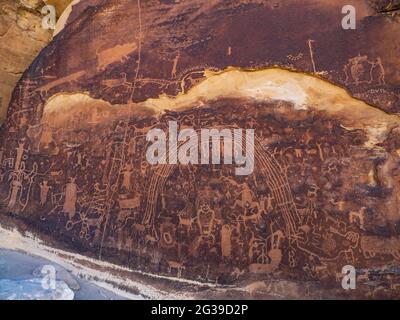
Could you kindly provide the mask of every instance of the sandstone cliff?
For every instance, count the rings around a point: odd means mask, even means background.
[[[10,0],[1,0],[0,3],[0,124],[4,120],[13,89],[23,73],[28,67],[39,52],[43,48],[48,44],[52,37],[53,30],[47,30],[42,28],[42,19],[41,10],[45,4],[50,4],[56,7],[58,16],[62,13],[70,1],[68,0],[51,0],[47,1],[35,0],[22,0],[18,1]]]

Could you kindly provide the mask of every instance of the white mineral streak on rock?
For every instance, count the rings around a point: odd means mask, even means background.
[[[87,93],[58,93],[48,100],[44,109],[43,122],[55,127],[66,127],[65,123],[73,123],[76,127],[87,125],[94,113],[94,107],[101,115],[96,119],[98,123],[141,113],[145,111],[162,114],[166,110],[187,110],[208,104],[213,101],[226,98],[243,99],[252,99],[257,102],[287,101],[292,104],[295,110],[309,110],[319,112],[330,118],[340,121],[343,127],[348,130],[363,130],[367,138],[365,147],[371,148],[383,141],[391,130],[400,125],[400,117],[396,115],[390,115],[381,110],[353,97],[344,89],[329,82],[307,74],[276,68],[271,68],[253,71],[230,68],[218,73],[207,71],[205,79],[187,92],[183,92],[174,97],[164,95],[141,102],[124,105],[113,105],[103,100],[91,98]],[[76,122],[74,114],[78,113],[87,115],[87,121],[81,124]]]

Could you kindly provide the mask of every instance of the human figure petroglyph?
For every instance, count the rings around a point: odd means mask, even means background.
[[[257,204],[253,206],[249,205],[251,204],[246,204],[244,210],[245,208],[245,213],[239,216],[238,220],[241,222],[243,222],[245,228],[247,229],[247,227],[246,222],[251,221],[255,223],[261,223],[263,218],[262,217],[263,213],[264,213]],[[250,212],[250,214],[246,214],[246,212]],[[256,209],[256,213],[252,213],[255,211]]]
[[[259,251],[259,255],[257,258],[257,262],[249,265],[249,272],[257,274],[269,274],[275,271],[279,266],[282,260],[282,255],[281,246],[284,235],[281,230],[277,230],[269,236],[271,248],[268,252],[267,247],[265,241],[264,243],[260,243],[261,247],[261,251]]]
[[[221,231],[221,249],[222,257],[225,258],[230,258],[232,253],[232,239],[231,241],[232,233],[232,227],[229,225],[226,224],[222,226]]]
[[[19,212],[23,212],[28,204],[31,194],[33,184],[38,173],[38,163],[33,163],[31,171],[25,169],[25,162],[21,161],[20,170],[11,172],[9,176],[9,182],[11,179],[9,194],[6,200],[9,200],[7,207],[10,211]],[[17,204],[21,206],[17,208]]]
[[[24,152],[25,152],[29,151],[23,147],[25,147],[25,140],[23,139],[18,143],[18,147],[16,149],[16,155],[14,163],[14,170],[16,171],[20,170],[22,160]]]
[[[173,65],[171,73],[171,78],[175,79],[177,76],[177,68],[180,57],[180,53],[179,52],[175,58],[174,57]]]
[[[379,56],[373,66],[376,67],[378,67],[378,83],[379,85],[383,85],[386,84],[385,79],[385,71],[383,66],[382,61],[380,57]],[[372,69],[371,71],[373,71]]]
[[[361,236],[360,245],[363,254],[366,259],[371,259],[377,256],[384,255],[388,255],[392,256],[395,260],[400,260],[400,239],[397,237],[383,238],[376,236]]]
[[[215,212],[210,206],[207,200],[200,200],[198,205],[197,208],[197,221],[200,231],[201,235],[210,236],[215,222]]]
[[[67,214],[70,220],[75,216],[76,212],[76,208],[77,198],[78,188],[76,182],[75,184],[76,178],[71,177],[65,187],[65,198],[63,208],[63,212]]]
[[[131,179],[133,173],[134,173],[132,164],[131,162],[126,164],[125,165],[122,171],[122,177],[123,175],[122,182],[122,188],[124,188],[129,191],[131,188]]]
[[[127,151],[129,156],[133,156],[136,152],[137,143],[135,138],[133,137],[131,138],[130,139],[128,144]]]
[[[349,214],[349,221],[350,223],[354,223],[357,219],[359,224],[359,225],[362,230],[365,230],[365,216],[367,208],[366,207],[362,207],[359,211],[350,211]]]
[[[258,247],[266,245],[265,244],[265,239],[262,238],[258,236],[253,232],[251,232],[251,237],[249,241],[248,259],[252,260],[254,259],[254,255],[258,252],[259,253]],[[233,238],[233,240],[237,241],[239,239]]]
[[[135,240],[131,247],[143,262],[158,249],[164,260],[180,261],[190,255],[194,261],[205,254],[205,259],[210,259],[210,270],[216,270],[219,263],[232,262],[232,268],[263,274],[281,270],[282,264],[286,267],[298,267],[307,255],[307,250],[320,254],[322,241],[314,241],[316,237],[330,231],[324,230],[330,223],[323,221],[324,213],[318,208],[324,198],[325,188],[318,175],[321,160],[319,149],[324,153],[323,180],[327,174],[341,174],[333,168],[330,172],[331,153],[327,151],[325,138],[310,142],[315,152],[306,154],[307,147],[301,143],[297,149],[301,149],[296,156],[296,147],[288,145],[284,139],[274,145],[276,158],[268,156],[258,158],[264,171],[259,170],[246,179],[233,176],[231,170],[215,166],[208,168],[177,166],[170,169],[166,166],[149,177],[149,172],[157,171],[136,159],[145,149],[144,135],[150,125],[148,120],[129,125],[128,136],[123,141],[126,128],[122,123],[113,134],[112,130],[101,132],[112,138],[105,185],[96,179],[95,167],[107,158],[107,153],[101,154],[98,159],[90,154],[92,146],[74,141],[60,144],[61,154],[69,156],[69,161],[74,163],[72,172],[79,176],[81,169],[74,166],[80,162],[87,163],[84,157],[79,161],[78,152],[87,157],[92,167],[79,178],[79,183],[88,193],[78,197],[75,217],[71,220],[75,227],[68,231],[73,237],[78,231],[83,243],[96,246],[99,242],[90,236],[100,228],[95,225],[90,226],[80,218],[80,212],[94,219],[109,215],[111,232],[107,232],[104,237],[106,245],[121,250],[121,255],[127,250],[126,239],[128,235]],[[285,215],[294,205],[290,196],[293,180],[290,176],[300,175],[293,166],[297,161],[306,165],[315,161],[306,173],[309,177],[305,183],[297,184],[296,205],[301,218],[295,221],[293,231],[283,245],[290,244],[290,249],[273,243],[272,236],[264,235],[266,224],[277,221],[277,228],[287,231]],[[146,224],[142,220],[140,203],[153,203],[155,214]],[[109,190],[109,199],[115,203],[116,210],[106,210],[99,205],[106,199],[103,190]],[[144,201],[136,201],[136,205],[122,204],[118,200],[128,200],[136,197],[141,186],[147,188],[140,191]],[[325,276],[320,261],[315,260],[310,268],[320,278]],[[343,248],[332,250],[330,255],[321,259],[338,259],[346,254]],[[160,226],[166,217],[170,218],[171,226],[161,231]],[[261,240],[253,241],[252,255],[250,248],[251,232],[258,236]],[[185,113],[185,120],[189,125],[198,118]],[[313,184],[322,190],[316,194],[314,187],[309,195],[307,187]],[[206,204],[198,218],[200,200]],[[63,185],[49,177],[50,185]],[[102,199],[96,205],[92,200],[102,194]],[[64,203],[65,195],[61,194],[56,202]],[[135,146],[129,151],[129,141],[133,138]],[[55,173],[64,164],[56,162]],[[290,184],[281,179],[289,174]],[[128,153],[135,156],[135,160],[126,159]],[[236,199],[242,202],[236,204],[234,210],[230,210]],[[313,201],[314,210],[310,210],[307,205]],[[202,114],[202,122],[210,124],[208,120]],[[171,118],[183,119],[172,112]],[[339,225],[337,229],[344,229],[347,225]],[[301,201],[300,208],[307,207],[304,212],[298,209]],[[120,178],[109,180],[110,175]],[[298,135],[308,131],[305,127]],[[104,219],[98,223],[104,227]],[[197,206],[193,207],[195,195]],[[126,181],[131,174],[130,184]],[[160,237],[153,230],[160,231]],[[335,238],[338,247],[341,242]],[[155,195],[148,199],[147,194]],[[268,148],[261,152],[270,152]],[[149,182],[154,179],[154,186]],[[332,198],[334,203],[339,198]],[[100,231],[100,238],[105,231]],[[312,130],[310,136],[315,137]],[[347,255],[351,259],[351,251]],[[285,172],[285,166],[290,168]]]

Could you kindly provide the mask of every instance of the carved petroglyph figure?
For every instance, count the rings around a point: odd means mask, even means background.
[[[185,217],[184,212],[183,214],[182,212],[178,214],[179,222],[179,226],[182,227],[186,227],[188,233],[192,230],[193,222],[194,219],[190,217]]]
[[[211,208],[207,200],[201,199],[197,207],[197,221],[200,231],[201,235],[205,236],[209,236],[212,235],[212,232],[215,221],[215,211]]]
[[[231,241],[232,233],[232,227],[229,225],[223,225],[221,229],[221,247],[222,257],[226,258],[230,258],[232,253],[232,239]]]
[[[95,229],[99,229],[102,219],[102,217],[93,218],[89,218],[89,217],[88,213],[84,212],[79,212],[78,215],[78,219],[75,221],[72,219],[69,220],[66,225],[66,230],[68,230],[69,231],[73,229],[75,225],[81,225],[80,231],[79,233],[79,237],[83,239],[89,240],[91,235],[90,234],[90,228],[96,227],[95,228]]]
[[[261,252],[257,259],[257,263],[250,264],[249,269],[250,273],[261,274],[269,274],[277,270],[282,260],[282,252],[280,248],[284,235],[282,231],[279,230],[275,232],[270,236],[271,249],[267,252],[266,244],[261,246]]]
[[[17,201],[20,198],[23,186],[22,183],[22,177],[20,174],[17,178],[12,180],[11,185],[8,205],[7,204],[7,209],[11,211],[15,208]]]
[[[14,170],[17,171],[20,169],[23,155],[25,151],[29,151],[25,149],[24,150],[25,142],[24,140],[23,140],[18,143],[18,147],[16,149],[16,155],[14,163]]]
[[[120,195],[119,198],[119,205],[120,209],[125,210],[132,210],[137,209],[140,207],[141,199],[141,194],[138,194],[133,197],[129,198],[125,195]]]
[[[78,190],[77,185],[75,182],[77,178],[70,178],[70,181],[66,184],[65,191],[65,198],[63,208],[63,212],[67,214],[68,214],[70,220],[73,218],[76,212],[77,194]]]
[[[126,89],[130,89],[133,85],[132,83],[127,80],[127,75],[126,73],[122,73],[122,78],[112,79],[108,79],[102,80],[101,84],[107,88],[104,91],[106,92],[112,89],[120,87],[125,87]]]
[[[67,76],[59,78],[58,79],[44,85],[35,90],[35,91],[40,93],[42,96],[46,96],[50,90],[51,90],[63,84],[67,83],[71,83],[78,80],[79,79],[85,75],[85,71],[78,71]]]
[[[247,183],[244,183],[238,186],[241,187],[240,196],[240,198],[234,202],[233,206],[230,208],[234,209],[237,206],[244,208],[249,205],[253,204],[254,195],[252,191]]]
[[[136,42],[131,42],[124,44],[115,46],[111,48],[96,52],[97,58],[98,68],[97,66],[98,71],[103,71],[110,65],[114,63],[121,63],[129,57],[133,52],[137,50],[138,46]]]
[[[385,71],[382,62],[381,58],[379,57],[374,61],[369,60],[367,55],[360,56],[360,54],[357,56],[349,59],[347,64],[344,66],[343,70],[346,76],[345,83],[348,84],[355,83],[353,84],[357,85],[365,83],[370,84],[374,82],[375,78],[374,74],[376,75],[376,79],[379,85],[385,84]]]
[[[180,54],[179,54],[174,58],[173,65],[171,73],[171,76],[173,79],[176,78],[177,74],[177,68],[180,57]]]
[[[358,220],[359,225],[362,230],[365,230],[365,217],[366,209],[368,209],[364,207],[357,211],[350,211],[349,216],[349,222],[352,223],[353,223]]]
[[[126,188],[124,189],[129,190],[131,189],[131,179],[133,172],[133,167],[132,163],[129,163],[125,165],[122,171],[123,180],[122,181],[122,188]]]

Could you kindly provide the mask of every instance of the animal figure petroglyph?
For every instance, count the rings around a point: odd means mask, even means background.
[[[133,223],[133,228],[135,233],[140,236],[140,235],[144,234],[144,233],[146,230],[146,226],[145,226],[141,224],[135,223],[134,225]]]
[[[145,238],[145,245],[149,244],[153,245],[157,243],[158,241],[155,237],[150,235],[146,235]]]
[[[168,266],[168,270],[171,275],[173,269],[176,269],[177,271],[177,276],[179,279],[182,275],[182,272],[186,269],[183,263],[178,262],[176,261],[172,261],[168,260],[167,262]]]
[[[129,57],[133,52],[137,50],[138,47],[136,42],[132,42],[124,44],[115,46],[116,47],[109,48],[96,53],[97,57],[98,64],[97,71],[103,71],[110,65],[117,62],[121,63]]]
[[[267,252],[265,244],[261,246],[261,252],[257,259],[257,263],[253,263],[249,265],[249,272],[257,274],[270,274],[277,270],[282,260],[282,252],[280,248],[284,235],[282,231],[278,230],[271,235],[270,238],[271,245],[271,249]],[[267,263],[268,259],[270,261]]]
[[[112,89],[120,87],[131,88],[133,84],[127,80],[127,75],[126,73],[122,73],[122,78],[112,79],[106,79],[101,81],[101,84],[107,88],[104,91],[106,92]]]
[[[35,90],[35,92],[41,92],[39,93],[43,95],[43,94],[47,95],[48,92],[52,89],[66,83],[71,83],[78,80],[80,78],[85,75],[85,71],[79,71],[64,77],[62,77],[58,79],[44,85]]]
[[[179,226],[181,227],[185,226],[187,228],[187,232],[190,232],[192,230],[193,220],[195,219],[191,218],[185,217],[183,213],[179,213],[181,214],[178,214],[179,220]]]
[[[141,195],[136,195],[135,197],[131,198],[125,198],[121,197],[119,200],[119,203],[120,209],[131,210],[136,209],[140,207],[141,199]]]
[[[365,258],[368,259],[374,258],[378,255],[388,255],[392,256],[395,260],[400,260],[400,238],[396,237],[387,238],[383,238],[375,236],[362,236],[360,242],[361,249]]]

